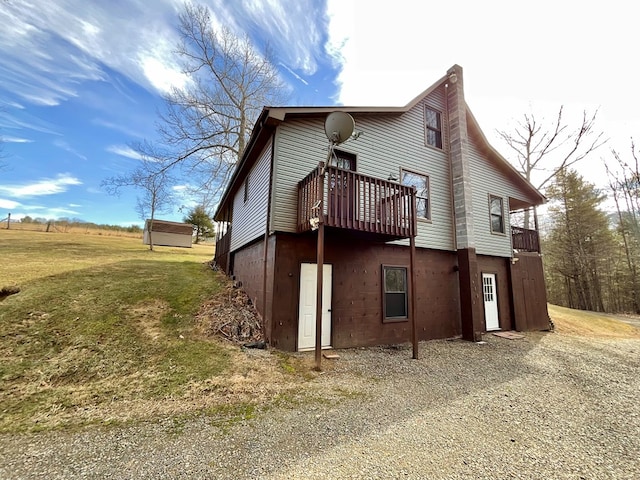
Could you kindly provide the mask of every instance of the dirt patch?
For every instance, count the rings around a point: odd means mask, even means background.
[[[0,288],[0,302],[4,300],[8,296],[16,294],[20,292],[20,288],[16,286],[5,286]]]
[[[161,320],[170,308],[169,304],[165,301],[154,299],[140,303],[130,309],[131,316],[139,325],[144,335],[154,341],[163,336],[163,331],[161,325]]]

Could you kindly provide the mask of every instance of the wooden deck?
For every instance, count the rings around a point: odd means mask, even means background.
[[[298,183],[298,212],[297,231],[301,233],[314,229],[318,220],[322,219],[326,227],[333,227],[374,234],[394,239],[408,238],[416,235],[416,193],[414,188],[397,183],[330,166],[323,174],[321,165]]]
[[[521,227],[511,226],[512,244],[513,249],[523,252],[534,252],[541,253],[540,244],[538,232],[535,230],[526,229]]]

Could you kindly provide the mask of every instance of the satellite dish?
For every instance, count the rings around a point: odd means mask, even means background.
[[[340,144],[349,138],[353,133],[355,126],[355,122],[352,116],[345,112],[333,112],[326,117],[324,126],[325,128],[325,133],[328,139],[334,144]]]

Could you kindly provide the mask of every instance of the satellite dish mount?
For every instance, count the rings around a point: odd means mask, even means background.
[[[353,118],[349,113],[337,111],[339,112],[333,112],[326,116],[324,125],[325,133],[330,143],[327,160],[325,163],[325,170],[332,156],[335,145],[341,144],[349,138],[353,134],[355,127],[355,122]]]

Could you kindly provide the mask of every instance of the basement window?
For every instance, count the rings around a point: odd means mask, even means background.
[[[382,265],[383,299],[383,310],[384,312],[383,323],[390,322],[404,321],[408,320],[408,306],[407,283],[407,267]]]

